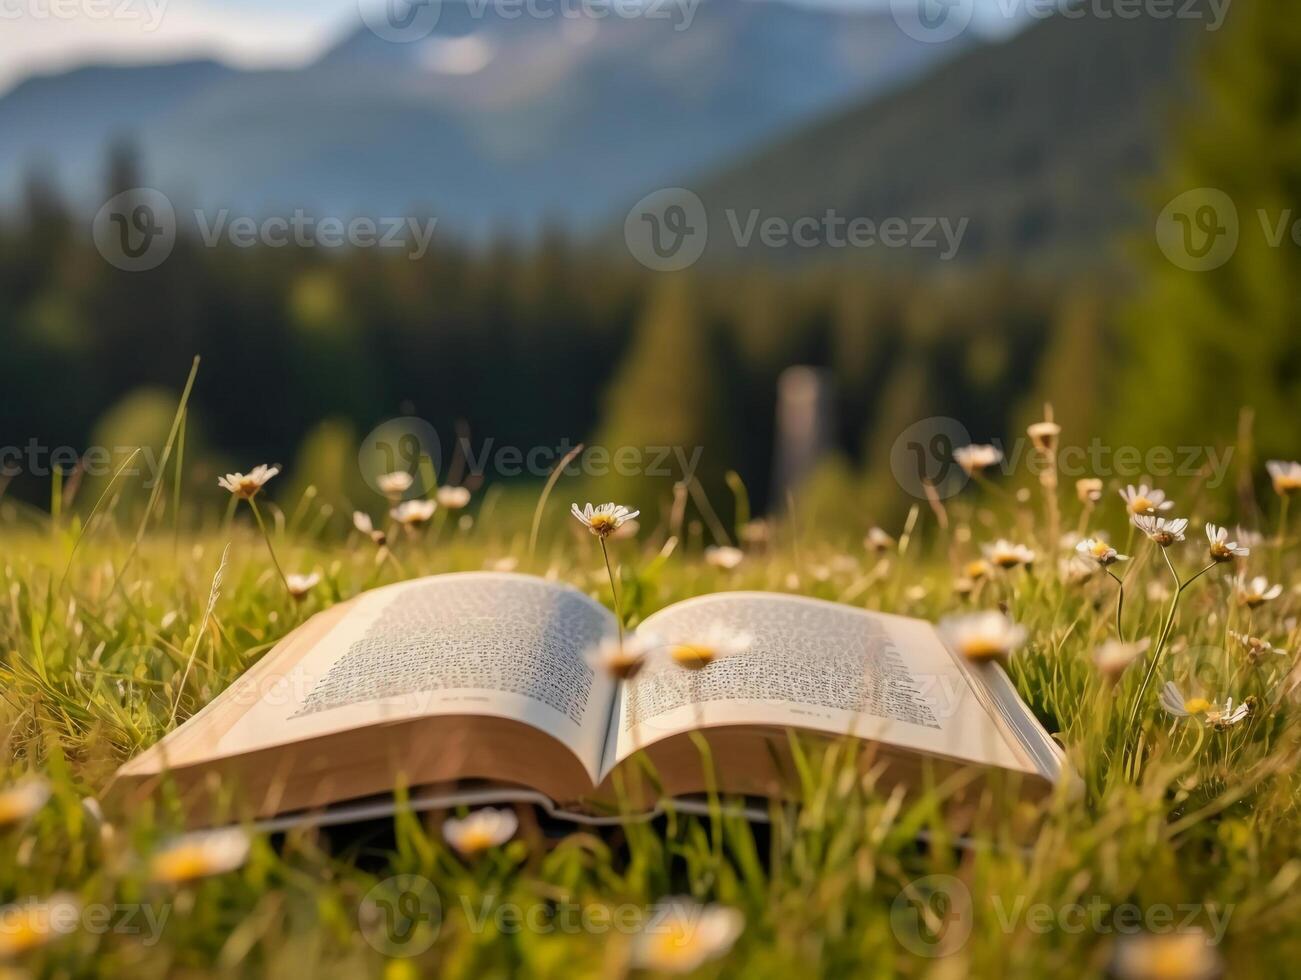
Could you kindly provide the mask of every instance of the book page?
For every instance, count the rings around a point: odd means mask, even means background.
[[[498,573],[461,573],[430,577],[372,591],[294,665],[257,693],[257,701],[219,740],[217,755],[232,755],[350,729],[432,715],[480,714],[522,720],[570,746],[595,780],[600,764],[614,692],[613,682],[586,664],[584,651],[617,628],[613,616],[598,603],[574,589],[529,576]]]
[[[777,594],[741,592],[705,596],[678,603],[649,617],[636,632],[653,646],[642,671],[619,691],[606,752],[607,771],[638,748],[690,729],[726,725],[769,725],[855,736],[961,761],[1032,772],[1037,769],[1021,748],[1013,746],[993,717],[988,698],[977,697],[972,676],[943,645],[933,627],[922,621],[861,610],[821,600]],[[674,645],[696,643],[718,631],[748,635],[752,641],[744,651],[726,655],[703,669],[691,670],[675,664],[669,652]]]

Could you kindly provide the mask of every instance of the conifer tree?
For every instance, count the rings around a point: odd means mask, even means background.
[[[1220,35],[1212,37],[1202,57],[1199,81],[1202,95],[1196,115],[1182,125],[1154,210],[1166,209],[1157,225],[1163,236],[1147,249],[1147,282],[1121,323],[1130,351],[1118,399],[1117,430],[1142,445],[1202,445],[1233,441],[1241,406],[1255,409],[1257,442],[1265,453],[1295,453],[1296,419],[1301,400],[1301,246],[1294,234],[1301,212],[1301,23],[1290,0],[1240,0],[1233,4]],[[1239,229],[1236,249],[1231,248],[1234,224]]]

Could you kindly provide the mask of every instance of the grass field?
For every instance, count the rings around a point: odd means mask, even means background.
[[[178,827],[167,801],[99,823],[83,801],[101,791],[115,767],[194,713],[308,615],[372,586],[419,574],[506,566],[571,582],[610,604],[612,593],[598,542],[568,516],[569,491],[562,482],[542,512],[538,546],[530,548],[532,501],[517,510],[477,498],[459,519],[390,534],[390,553],[309,498],[279,510],[257,497],[281,568],[322,576],[300,601],[290,598],[249,508],[214,487],[204,528],[173,527],[171,500],[160,499],[150,523],[126,519],[108,498],[89,522],[5,503],[0,556],[0,733],[8,794],[0,811],[0,946],[14,975],[191,975],[210,971],[275,975],[620,976],[645,963],[646,911],[672,895],[740,911],[741,931],[685,943],[705,976],[1216,976],[1287,976],[1301,959],[1301,819],[1298,810],[1297,604],[1294,552],[1277,532],[1280,499],[1271,496],[1250,556],[1212,564],[1201,520],[1227,519],[1191,486],[1164,485],[1190,523],[1186,539],[1164,549],[1128,527],[1114,481],[1090,514],[1068,489],[1057,516],[1036,491],[1018,500],[974,486],[935,510],[920,504],[889,541],[862,544],[866,519],[852,511],[839,536],[779,524],[730,571],[704,559],[701,528],[645,525],[637,538],[609,542],[628,622],[686,596],[735,587],[797,592],[930,619],[1001,607],[1027,634],[1006,663],[1023,697],[1065,747],[1082,783],[1038,806],[987,796],[965,847],[955,847],[943,783],[907,801],[858,770],[852,747],[807,748],[800,774],[801,805],[775,808],[770,829],[732,818],[679,816],[605,831],[546,835],[527,811],[511,840],[468,858],[447,845],[438,816],[405,816],[374,834],[325,838],[306,830],[239,848],[220,874],[221,856],[191,861],[161,850]],[[442,925],[418,956],[387,955],[358,917],[372,888],[395,875],[420,875],[436,889]],[[1125,578],[1124,633],[1151,645],[1113,686],[1094,653],[1116,634],[1117,581]],[[1059,530],[1106,524],[1129,561],[1090,571]],[[967,567],[997,537],[1033,548],[1034,565]],[[1284,585],[1281,595],[1250,607],[1234,583],[1240,569]],[[1161,707],[1157,695],[1173,679],[1192,714],[1178,718]],[[1169,634],[1141,703],[1136,698],[1167,621]],[[1241,719],[1227,712],[1227,698],[1249,706]],[[687,954],[660,964],[696,965]]]

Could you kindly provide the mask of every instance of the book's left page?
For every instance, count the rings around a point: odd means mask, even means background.
[[[344,730],[432,715],[490,715],[524,722],[568,745],[595,777],[599,765],[613,694],[612,681],[587,665],[583,652],[615,628],[612,615],[595,601],[569,587],[528,576],[499,573],[459,573],[402,583],[370,592],[277,683],[276,697],[262,697],[216,744],[217,755],[236,754]]]
[[[277,748],[311,745],[362,746],[365,733],[431,731],[410,726],[420,719],[446,718],[453,729],[470,730],[460,719],[501,719],[551,737],[576,758],[593,782],[598,774],[614,693],[613,681],[587,664],[584,652],[617,629],[612,613],[572,587],[524,575],[478,572],[441,575],[377,589],[310,621],[197,716],[143,758],[123,768],[126,777],[160,769],[190,768],[223,760],[275,758]],[[409,744],[405,755],[425,759],[452,751],[426,741]],[[445,726],[435,728],[437,742],[449,739]],[[446,776],[455,765],[432,767]]]

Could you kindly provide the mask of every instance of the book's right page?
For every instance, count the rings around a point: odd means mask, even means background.
[[[607,772],[638,749],[692,729],[755,725],[799,728],[835,735],[850,735],[951,760],[1055,777],[1021,741],[987,688],[987,679],[963,665],[942,643],[934,627],[925,621],[867,611],[818,599],[770,593],[738,592],[697,597],[668,607],[645,620],[636,633],[651,646],[645,665],[633,682],[625,682],[615,704],[605,757]],[[673,646],[721,640],[729,635],[749,641],[737,652],[727,653],[703,669],[686,669],[673,662]]]

